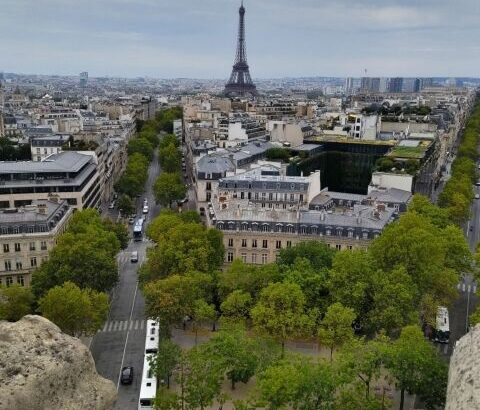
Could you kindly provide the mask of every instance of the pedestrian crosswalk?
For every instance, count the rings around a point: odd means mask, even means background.
[[[457,288],[460,292],[465,293],[476,293],[477,289],[477,285],[475,284],[471,284],[467,285],[466,283],[461,282],[457,284]]]
[[[112,320],[106,321],[102,329],[98,331],[99,333],[104,332],[110,332],[125,331],[130,330],[128,331],[143,330],[145,327],[145,320],[140,319],[136,320]]]

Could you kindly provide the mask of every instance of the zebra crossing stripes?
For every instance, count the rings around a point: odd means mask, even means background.
[[[112,320],[106,321],[102,329],[99,330],[98,333],[107,332],[114,332],[131,330],[144,330],[146,320],[138,319],[136,320]]]

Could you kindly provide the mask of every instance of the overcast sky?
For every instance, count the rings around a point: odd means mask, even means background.
[[[91,76],[148,76],[160,78],[182,77],[199,78],[225,78],[229,76],[235,53],[239,0],[0,0],[0,71],[24,73],[59,74],[75,74],[87,70]],[[247,53],[252,76],[262,78],[292,76],[363,76],[365,68],[371,76],[480,76],[480,0],[245,0]]]

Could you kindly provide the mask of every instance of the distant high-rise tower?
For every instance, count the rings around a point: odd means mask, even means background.
[[[80,73],[80,87],[84,88],[85,87],[87,86],[88,78],[88,72],[84,72]]]
[[[394,93],[398,93],[402,92],[403,86],[403,78],[401,77],[390,78],[389,91],[389,92]]]
[[[224,94],[234,96],[257,95],[256,87],[253,83],[249,71],[249,67],[247,61],[245,39],[245,9],[242,2],[241,6],[239,9],[239,25],[237,47],[235,60],[230,78],[225,87]]]

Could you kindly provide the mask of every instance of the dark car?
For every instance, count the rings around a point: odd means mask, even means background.
[[[121,377],[121,384],[126,385],[132,384],[133,380],[133,376],[134,372],[133,367],[129,366],[127,366],[122,368]]]

